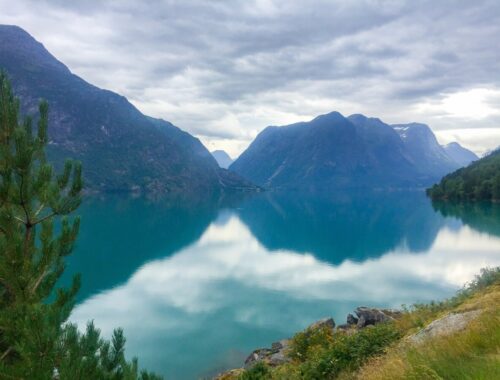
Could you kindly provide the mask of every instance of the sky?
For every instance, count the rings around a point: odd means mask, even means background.
[[[123,94],[145,114],[165,119],[196,136],[211,150],[224,149],[233,157],[237,157],[266,126],[287,124],[311,119],[320,114],[338,111],[346,116],[356,112],[379,118],[388,123],[423,122],[433,129],[441,143],[456,141],[480,154],[500,146],[500,1],[476,1],[318,0],[242,0],[220,1],[169,0],[135,1],[0,0],[0,23],[17,25],[25,29],[76,74],[93,84]]]

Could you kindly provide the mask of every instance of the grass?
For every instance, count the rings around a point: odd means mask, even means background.
[[[391,348],[386,355],[369,361],[361,370],[350,378],[355,379],[370,379],[374,380],[391,379],[486,379],[500,379],[500,284],[496,283],[480,290],[458,306],[449,311],[483,310],[481,316],[470,323],[466,330],[449,335],[429,340],[417,346],[406,344],[401,344]]]
[[[310,380],[347,379],[379,380],[402,379],[465,379],[500,379],[500,268],[485,269],[453,297],[444,301],[413,305],[404,309],[403,316],[394,322],[366,328],[355,333],[349,333],[327,329],[307,330],[294,335],[288,354],[292,362],[273,368],[261,363],[248,370],[239,372],[225,379],[256,380],[264,379],[279,380]],[[406,338],[435,320],[451,312],[463,312],[472,310],[482,310],[481,315],[470,323],[465,330],[449,335],[429,339],[418,345],[410,343]]]

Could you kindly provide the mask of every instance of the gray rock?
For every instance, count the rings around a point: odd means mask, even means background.
[[[266,363],[271,366],[277,366],[285,363],[291,361],[286,355],[286,350],[288,349],[290,341],[287,338],[278,342],[273,342],[271,348],[263,348],[255,350],[249,355],[245,361],[245,368],[247,369],[251,367],[258,362],[262,361]]]
[[[328,318],[324,318],[313,323],[309,326],[308,326],[306,330],[313,330],[325,327],[329,328],[333,330],[335,327],[335,321],[333,320],[334,319],[330,317]]]
[[[443,317],[432,322],[426,327],[408,338],[412,343],[420,343],[427,339],[439,336],[448,335],[463,330],[470,322],[481,314],[481,310],[472,311],[461,313],[451,313]]]
[[[358,322],[358,318],[357,318],[351,314],[348,314],[347,317],[347,324],[350,325],[356,325]]]
[[[394,313],[392,311],[374,308],[363,307],[359,307],[354,311],[358,318],[357,325],[358,328],[363,328],[370,325],[374,325],[380,323],[391,321],[395,319],[390,313]]]

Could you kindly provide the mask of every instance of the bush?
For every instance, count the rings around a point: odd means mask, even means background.
[[[240,376],[240,380],[262,380],[271,378],[271,373],[270,369],[266,364],[262,362],[258,362],[248,370],[247,370]]]
[[[338,332],[334,333],[334,340],[325,348],[319,346],[315,346],[309,351],[307,359],[301,366],[301,373],[303,378],[314,380],[334,378],[344,371],[353,371],[359,368],[366,360],[375,355],[382,354],[387,346],[400,338],[400,333],[391,322],[366,328],[352,335],[348,335],[342,332]]]

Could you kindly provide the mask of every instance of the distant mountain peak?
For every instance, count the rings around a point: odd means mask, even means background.
[[[452,142],[443,146],[444,149],[449,156],[462,167],[468,166],[472,162],[478,160],[479,158],[475,153],[465,148],[456,142]]]
[[[212,155],[215,159],[220,167],[226,169],[232,164],[234,160],[223,150],[215,150],[211,152]]]
[[[334,122],[342,120],[345,120],[345,118],[340,112],[336,111],[332,111],[332,112],[315,117],[312,121],[323,121]]]

